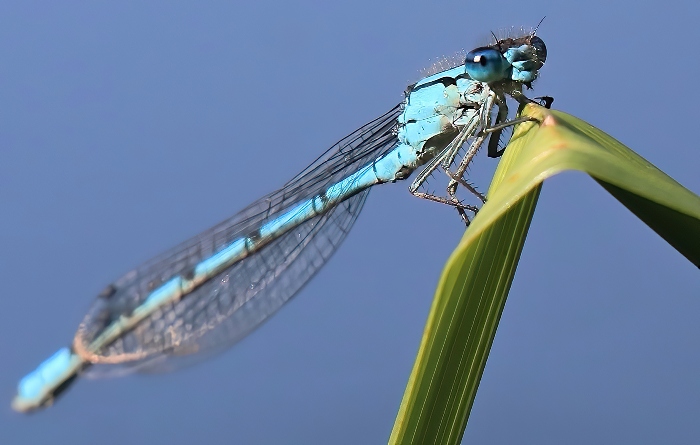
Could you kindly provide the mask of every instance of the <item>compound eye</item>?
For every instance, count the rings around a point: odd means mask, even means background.
[[[530,41],[530,45],[535,48],[539,62],[544,65],[547,57],[547,50],[545,44],[542,39],[537,36],[533,36]]]
[[[512,65],[504,58],[500,51],[489,47],[482,47],[472,50],[467,54],[465,62],[466,71],[472,79],[483,82],[490,82],[502,80],[508,78],[508,71]]]

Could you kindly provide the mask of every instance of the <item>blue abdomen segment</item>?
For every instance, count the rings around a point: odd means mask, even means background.
[[[17,411],[26,412],[51,403],[63,387],[68,385],[84,365],[83,360],[66,347],[59,350],[41,364],[32,372],[20,380],[17,390],[17,394],[12,402],[12,407]]]

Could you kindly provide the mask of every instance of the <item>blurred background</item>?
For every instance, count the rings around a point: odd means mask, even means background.
[[[406,182],[376,188],[342,249],[299,296],[256,332],[228,352],[202,364],[168,375],[79,381],[54,407],[27,417],[13,412],[9,405],[18,380],[61,346],[67,345],[94,296],[109,282],[156,254],[226,218],[260,196],[282,185],[335,141],[400,102],[405,87],[436,59],[487,43],[491,30],[535,25],[546,15],[539,31],[550,54],[533,94],[555,96],[554,107],[578,116],[614,136],[697,194],[700,190],[697,108],[699,63],[695,49],[700,3],[687,1],[608,2],[515,1],[350,2],[260,2],[6,2],[0,5],[0,332],[0,442],[4,444],[70,443],[335,444],[386,443],[413,363],[440,271],[465,229],[454,210],[409,196]],[[700,434],[700,323],[700,275],[697,269],[585,175],[569,173],[546,182],[464,437],[464,443],[612,444],[693,443]]]

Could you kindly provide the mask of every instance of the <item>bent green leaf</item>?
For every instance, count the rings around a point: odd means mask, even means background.
[[[700,197],[689,191],[634,152],[603,132],[570,115],[528,104],[521,113],[536,118],[540,123],[526,123],[518,126],[499,165],[488,193],[488,199],[449,259],[439,282],[418,352],[389,442],[393,444],[458,444],[461,440],[512,281],[543,180],[563,171],[578,170],[587,173],[691,262],[700,268]]]

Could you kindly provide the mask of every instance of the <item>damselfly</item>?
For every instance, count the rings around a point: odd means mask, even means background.
[[[521,91],[535,80],[547,57],[545,44],[534,32],[499,40],[469,52],[463,62],[434,73],[407,88],[404,101],[336,143],[319,158],[280,189],[255,202],[231,218],[133,270],[104,289],[80,324],[71,347],[61,349],[20,381],[12,406],[19,411],[28,411],[50,404],[74,379],[97,365],[117,367],[125,371],[158,370],[224,350],[261,324],[295,294],[325,264],[346,236],[374,185],[404,180],[419,170],[409,189],[412,194],[455,207],[466,223],[485,199],[465,178],[465,171],[486,139],[489,157],[500,156],[499,136],[502,129],[529,119],[508,120],[507,96],[521,103],[529,101]],[[427,178],[439,171],[445,172],[448,183],[445,194],[424,191]],[[476,204],[465,203],[456,196],[460,187],[475,197]]]

